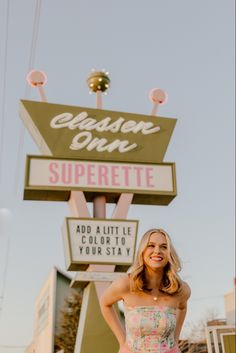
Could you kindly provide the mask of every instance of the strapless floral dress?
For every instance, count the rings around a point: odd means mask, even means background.
[[[174,339],[174,334],[176,323],[176,310],[177,309],[165,306],[159,306],[145,306],[129,307],[125,306],[126,337],[126,344],[120,349],[119,353],[181,353]]]

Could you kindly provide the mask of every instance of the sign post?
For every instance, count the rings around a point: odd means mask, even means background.
[[[166,103],[167,97],[165,92],[159,89],[153,89],[150,93],[150,98],[153,104],[151,116],[102,110],[102,94],[111,86],[108,72],[92,72],[87,81],[90,90],[96,94],[96,109],[47,103],[46,96],[43,87],[46,82],[46,75],[39,71],[31,71],[27,77],[28,84],[39,89],[41,102],[21,100],[20,105],[20,116],[44,156],[27,156],[24,195],[24,200],[68,201],[71,216],[64,219],[63,232],[66,268],[70,271],[78,271],[70,286],[83,288],[84,292],[76,341],[75,353],[118,353],[118,343],[105,322],[102,318],[99,306],[99,298],[109,283],[126,271],[134,261],[138,224],[138,220],[126,220],[130,204],[168,205],[177,194],[175,168],[175,163],[163,163],[163,159],[177,119],[156,117],[158,105]],[[117,203],[111,219],[106,219],[106,202]],[[87,202],[93,202],[93,218],[89,213]]]

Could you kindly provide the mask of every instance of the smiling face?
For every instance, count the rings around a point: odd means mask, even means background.
[[[167,264],[169,261],[169,257],[168,244],[165,235],[159,232],[155,232],[150,235],[149,240],[145,249],[143,252],[143,260],[146,267],[153,270],[163,269]]]

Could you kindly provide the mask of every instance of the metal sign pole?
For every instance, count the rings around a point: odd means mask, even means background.
[[[108,353],[116,353],[118,348],[117,343],[110,330],[108,327],[104,326],[104,319],[98,320],[101,316],[98,299],[109,284],[111,282],[95,282],[93,283],[89,283],[84,291],[83,299],[76,341],[75,353],[91,353],[95,352]],[[105,91],[109,86],[110,81],[107,75],[102,73],[94,73],[88,79],[89,86],[96,94],[96,109],[102,109],[102,91]],[[99,195],[94,198],[93,203],[93,217],[104,219],[106,218],[106,199],[105,195]],[[115,268],[115,265],[90,265],[87,270],[93,272],[114,272]],[[91,312],[92,305],[94,306],[94,310]],[[99,333],[102,333],[103,337],[102,339]]]

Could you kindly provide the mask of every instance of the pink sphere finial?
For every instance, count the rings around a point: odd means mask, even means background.
[[[156,88],[154,88],[150,91],[149,96],[149,97],[152,103],[161,105],[166,103],[168,99],[167,93],[163,90]]]
[[[26,78],[27,81],[30,86],[35,87],[40,87],[44,86],[47,82],[47,78],[46,74],[43,71],[33,70],[29,72]]]

